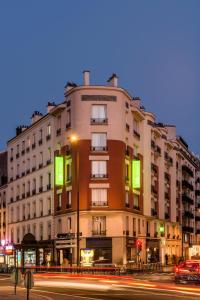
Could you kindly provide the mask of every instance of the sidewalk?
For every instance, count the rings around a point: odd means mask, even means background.
[[[21,288],[17,289],[17,293],[18,294],[14,295],[14,287],[10,286],[12,287],[0,287],[0,299],[3,300],[26,300],[26,290]],[[29,299],[30,300],[37,300],[41,299],[42,300],[49,300],[52,299],[46,296],[36,294],[31,292],[30,290]]]

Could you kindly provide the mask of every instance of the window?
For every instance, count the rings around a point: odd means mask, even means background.
[[[92,217],[92,234],[95,235],[106,235],[106,216],[96,216],[98,217],[94,216],[96,217]]]
[[[25,149],[25,141],[22,141],[22,151],[26,150]]]
[[[92,105],[91,119],[92,123],[99,124],[108,122],[107,121],[107,109],[106,105]]]
[[[136,219],[134,217],[132,221],[133,221],[133,236],[136,236]]]
[[[129,233],[129,216],[126,216],[126,233],[128,231]]]
[[[40,235],[40,240],[43,240],[43,224],[41,222],[40,227],[40,231],[39,229]]]
[[[47,229],[48,239],[51,239],[51,222],[48,222],[47,225]]]
[[[134,209],[139,209],[139,195],[135,194],[133,196],[133,203]]]
[[[92,196],[92,206],[106,206],[108,205],[107,198],[107,189],[102,189],[98,188],[100,189],[93,189],[91,190]]]
[[[40,168],[43,164],[43,152],[40,152],[40,159],[39,166]]]
[[[58,219],[57,226],[57,233],[62,233],[62,220],[60,219]]]
[[[125,191],[125,206],[128,207],[129,207],[129,192],[127,191]]]
[[[51,162],[51,148],[49,146],[48,151],[48,161]]]
[[[138,234],[141,234],[141,222],[139,218],[138,221]]]
[[[36,215],[36,202],[34,200],[33,205],[33,216],[35,219]]]
[[[62,194],[58,194],[58,209],[60,209],[62,205]]]
[[[32,145],[36,146],[35,145],[36,141],[36,136],[34,132],[32,140]]]
[[[36,224],[33,224],[33,228],[32,230],[34,237],[36,234]]]
[[[128,181],[129,181],[130,177],[129,179],[130,172],[129,171],[130,167],[129,169],[129,164],[127,161],[125,164],[125,180]]]
[[[40,212],[40,216],[43,216],[43,200],[41,198],[39,204],[41,205],[39,206]]]
[[[72,228],[72,222],[71,217],[68,217],[67,220],[67,231],[70,232],[71,232]]]
[[[67,183],[69,181],[71,181],[72,173],[71,163],[71,159],[67,159],[66,162],[66,179]]]
[[[95,151],[103,151],[107,150],[107,134],[105,133],[92,133],[92,150]]]
[[[51,134],[51,124],[48,124],[47,127],[47,136],[50,136]]]
[[[48,207],[48,212],[50,215],[51,211],[51,198],[49,197],[47,201]]]
[[[71,190],[69,191],[67,191],[68,207],[70,208],[72,204],[71,194]]]
[[[140,132],[139,127],[139,121],[134,118],[133,121],[133,129],[135,133],[139,133]]]
[[[107,177],[107,162],[105,161],[92,161],[92,177],[102,178]]]
[[[71,110],[69,110],[71,109],[67,110],[66,121],[66,128],[70,128],[71,124]]]

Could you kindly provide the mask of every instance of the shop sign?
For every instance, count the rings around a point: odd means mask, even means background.
[[[14,251],[13,245],[8,245],[6,246],[5,247],[5,255],[13,255],[13,249]]]
[[[81,249],[81,262],[82,266],[92,266],[92,265],[94,261],[94,249]]]
[[[127,247],[135,247],[135,239],[133,238],[127,238]]]

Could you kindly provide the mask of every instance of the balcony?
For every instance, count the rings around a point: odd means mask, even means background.
[[[51,163],[51,159],[49,159],[46,161],[46,165],[50,165]]]
[[[22,157],[25,153],[25,149],[24,148],[21,152]]]
[[[92,202],[92,207],[103,207],[108,206],[108,202],[106,201],[99,201],[97,202]]]
[[[151,140],[151,148],[154,149],[155,149],[156,145],[155,146],[155,141],[153,140]]]
[[[20,155],[18,152],[16,155],[16,159],[18,159]]]
[[[10,158],[10,162],[14,161],[13,160],[13,156],[11,157]]]
[[[67,203],[66,205],[66,209],[68,209],[72,208],[71,204]]]
[[[33,168],[32,166],[32,171],[33,173],[36,169],[35,165]]]
[[[134,136],[138,138],[139,140],[140,138],[140,133],[138,131],[134,130],[133,131]]]
[[[10,198],[10,203],[13,203],[13,197]]]
[[[27,197],[30,197],[30,192],[29,190],[26,194]]]
[[[38,167],[39,167],[40,170],[43,166],[43,163],[40,163]]]
[[[91,174],[91,178],[94,179],[94,178],[97,179],[107,179],[108,178],[108,174]]]
[[[56,210],[59,211],[61,210],[61,206],[57,206]]]
[[[27,176],[30,172],[30,169],[27,169],[26,172]]]
[[[125,203],[125,207],[128,208],[130,207],[130,204],[129,203]]]
[[[156,195],[157,195],[158,191],[157,193],[157,188],[153,185],[151,185],[151,192]]]
[[[41,187],[43,186],[39,187],[39,193],[42,193],[43,191],[43,187]]]
[[[170,219],[170,216],[168,212],[165,212],[165,218],[166,220]]]
[[[26,149],[26,153],[29,153],[30,149],[30,147],[27,147]]]
[[[182,196],[182,202],[184,203],[188,203],[192,205],[194,205],[194,200],[192,199],[184,193]]]
[[[129,124],[126,123],[126,129],[129,133],[130,128]]]
[[[134,204],[133,209],[139,211],[140,209],[141,208],[137,205],[135,205]]]
[[[159,237],[158,236],[158,232],[155,232],[154,235],[155,238]]]
[[[196,234],[200,234],[200,229],[197,229],[196,232]]]
[[[60,136],[61,134],[61,128],[60,128],[56,130],[56,136]]]
[[[185,188],[186,188],[192,191],[194,190],[193,185],[191,184],[186,180],[182,180],[182,187]]]
[[[41,138],[38,142],[39,146],[42,145],[43,141]]]
[[[24,177],[25,175],[25,171],[21,173],[21,177]]]
[[[106,230],[92,230],[92,236],[106,236]]]
[[[184,165],[182,167],[182,171],[186,173],[190,176],[193,177],[194,176],[193,172],[188,166]]]
[[[32,145],[32,149],[35,149],[36,145],[34,142]]]
[[[123,233],[123,235],[129,236],[129,230],[124,230]]]
[[[22,199],[25,199],[25,193],[22,193]]]
[[[193,219],[194,218],[194,214],[189,211],[185,211],[183,215],[183,218],[188,218]]]
[[[49,141],[51,138],[51,134],[47,134],[49,135],[46,135],[46,141]]]
[[[48,209],[48,215],[52,214],[51,213],[51,209]]]
[[[32,195],[35,195],[36,193],[36,189],[33,189],[32,191]]]
[[[151,208],[151,216],[155,216],[153,217],[157,216],[157,212],[155,208]]]
[[[47,186],[47,190],[50,190],[51,188],[51,184],[48,184]]]
[[[71,122],[68,122],[66,125],[66,130],[70,129],[71,127]]]
[[[200,221],[200,215],[196,215],[195,217],[195,221]]]
[[[18,194],[16,197],[16,201],[19,201],[20,197]]]
[[[196,196],[200,196],[200,190],[195,190],[195,194]]]
[[[165,199],[169,200],[170,198],[169,192],[165,192]]]
[[[103,124],[107,125],[108,123],[108,119],[106,118],[91,118],[91,125],[105,125]]]
[[[160,156],[161,156],[161,148],[157,145],[156,144],[155,151],[155,155]]]
[[[155,174],[156,176],[158,172],[158,169],[156,165],[152,163],[151,165],[151,169]]]
[[[92,152],[104,152],[108,151],[108,147],[106,146],[92,146],[91,149]]]
[[[183,226],[182,228],[183,232],[193,233],[194,231],[194,229],[192,227],[188,226]]]
[[[16,179],[19,179],[20,177],[20,175],[18,173],[16,176]]]

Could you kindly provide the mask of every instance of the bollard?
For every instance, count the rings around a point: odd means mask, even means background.
[[[27,291],[27,300],[29,300],[30,288],[31,290],[34,285],[34,282],[33,275],[31,271],[27,271],[25,274],[24,286],[26,287]]]

